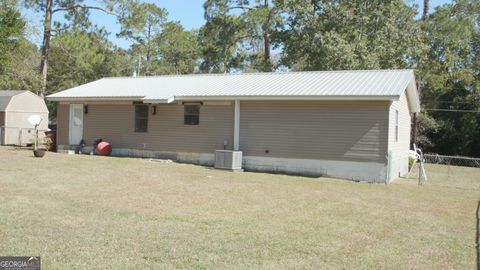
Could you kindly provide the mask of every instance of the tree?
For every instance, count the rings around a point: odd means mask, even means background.
[[[125,51],[114,47],[103,32],[92,29],[92,33],[79,29],[72,29],[72,31],[59,33],[51,40],[50,60],[50,67],[48,71],[47,93],[52,93],[70,88],[106,77],[115,76],[126,76],[132,74],[133,68],[131,65],[131,60]],[[47,102],[52,120],[56,118],[56,105],[50,102]]]
[[[417,113],[417,124],[416,145],[421,149],[428,151],[434,148],[434,145],[431,139],[432,135],[438,132],[438,125],[436,121],[426,112]]]
[[[48,76],[48,89],[53,92],[70,88],[102,78],[114,75],[128,75],[126,74],[118,74],[116,68],[116,64],[121,56],[113,46],[106,36],[98,33],[98,31],[90,32],[86,32],[78,29],[71,32],[63,33],[52,38],[51,49],[51,63]],[[127,68],[124,73],[129,72]]]
[[[354,1],[338,0],[324,1],[316,0],[284,1],[279,0],[275,3],[285,12],[286,21],[278,31],[277,37],[284,47],[282,63],[288,67],[301,70],[371,69],[412,67],[416,65],[415,60],[418,51],[421,51],[420,28],[415,21],[416,10],[401,0],[382,1],[378,0],[371,1],[361,0]]]
[[[206,24],[200,29],[199,40],[202,57],[202,61],[200,68],[202,72],[224,73],[236,69],[242,68],[246,55],[245,51],[240,48],[238,44],[238,33],[242,33],[244,31],[244,27],[240,20],[237,16],[233,16],[221,15],[207,20]]]
[[[24,38],[25,23],[15,5],[15,1],[5,1],[0,4],[0,89],[20,89],[33,90],[39,86],[39,79],[34,70],[38,65],[37,61],[38,57],[38,52],[35,46]]]
[[[198,64],[199,57],[198,52],[198,38],[196,33],[184,30],[184,29],[178,22],[170,22],[165,24],[164,28],[160,34],[155,37],[155,43],[158,49],[157,54],[157,72],[161,74],[184,74],[193,73]]]
[[[39,89],[41,82],[40,77],[38,73],[38,69],[40,54],[36,46],[32,43],[24,38],[22,38],[17,42],[16,46],[9,51],[10,61],[6,64],[1,66],[4,68],[0,72],[0,89],[15,89],[28,90],[35,92]]]
[[[87,16],[89,10],[98,10],[119,17],[128,16],[129,7],[134,6],[137,2],[125,0],[103,0],[93,3],[98,3],[98,5],[91,5],[85,4],[85,0],[25,0],[26,6],[44,14],[43,25],[43,39],[41,49],[41,53],[40,72],[42,80],[42,86],[39,94],[43,97],[46,91],[47,83],[48,66],[50,47],[50,42],[52,35],[52,19],[54,14],[59,13],[66,13],[72,17],[81,14]]]
[[[429,13],[429,9],[430,5],[429,4],[429,0],[423,0],[423,10],[422,19],[424,20],[428,19]]]
[[[242,16],[247,28],[247,34],[244,40],[249,46],[250,55],[249,60],[250,68],[254,70],[264,71],[268,72],[273,70],[274,64],[271,58],[272,42],[272,35],[274,35],[275,27],[281,20],[280,16],[277,13],[277,9],[270,0],[256,0],[254,1],[246,2],[246,4],[251,4],[249,8],[245,9]]]
[[[20,13],[13,7],[4,3],[5,4],[0,4],[0,68],[7,66],[12,59],[12,55],[10,53],[18,44],[20,39],[22,39],[24,34],[25,21],[21,17]]]
[[[152,56],[154,49],[152,42],[155,36],[157,36],[161,31],[163,26],[166,21],[167,14],[168,14],[166,10],[155,5],[155,4],[144,3],[136,7],[135,16],[130,16],[121,20],[122,28],[118,36],[125,37],[134,41],[135,55],[138,55],[138,61],[144,60],[142,64],[143,70],[137,70],[138,74],[152,75],[151,67],[152,63]]]
[[[480,111],[480,79],[479,58],[480,54],[479,43],[480,31],[478,27],[480,12],[480,2],[472,0],[457,0],[452,3],[437,7],[434,13],[430,15],[428,20],[424,21],[425,39],[429,49],[423,57],[418,68],[418,77],[423,89],[423,104],[438,124],[437,132],[430,132],[429,136],[433,146],[429,148],[430,151],[444,154],[457,155],[480,156],[480,113],[474,113]]]
[[[204,3],[205,13],[205,18],[207,22],[200,32],[201,41],[204,60],[202,64],[202,70],[210,72],[227,72],[231,69],[249,69],[265,71],[272,71],[273,65],[271,58],[271,36],[274,32],[275,24],[280,18],[270,0],[256,0],[252,1],[244,0],[209,0]]]

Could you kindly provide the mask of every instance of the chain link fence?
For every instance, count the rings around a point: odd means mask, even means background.
[[[480,168],[480,158],[474,158],[458,156],[449,156],[434,154],[424,154],[423,157],[424,157],[425,163],[435,164],[439,164],[455,166],[470,167]]]
[[[31,144],[34,140],[35,136],[35,128],[9,127],[1,126],[0,129],[0,145],[10,145],[23,146]],[[39,137],[45,137],[44,132],[47,130],[39,130]]]
[[[450,156],[434,154],[424,154],[423,156],[425,163],[425,170],[428,178],[427,185],[429,184],[459,188],[464,189],[476,189],[480,190],[480,158],[476,158],[457,156]],[[419,179],[419,164],[417,163],[412,168],[407,178],[414,179]]]

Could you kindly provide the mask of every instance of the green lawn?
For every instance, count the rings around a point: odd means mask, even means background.
[[[326,178],[317,179],[257,173],[234,173],[197,166],[126,158],[109,158],[83,155],[79,156],[49,153],[42,159],[33,158],[30,151],[2,147],[0,153],[0,255],[41,255],[43,269],[286,269],[475,269],[476,208],[480,195],[480,169],[455,167],[456,179],[446,177],[448,168],[440,166],[426,166],[429,179],[426,185],[419,187],[415,179],[400,179],[389,185],[360,183]]]

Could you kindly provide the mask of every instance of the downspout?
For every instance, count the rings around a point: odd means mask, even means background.
[[[3,130],[3,134],[2,132],[3,138],[1,136],[0,139],[3,139],[3,141],[0,141],[0,145],[6,145],[7,143],[7,110],[5,109],[4,115]]]
[[[412,137],[412,144],[416,145],[417,129],[417,114],[415,111],[413,114],[413,125],[412,130],[413,128]]]
[[[392,155],[391,147],[390,142],[390,138],[391,132],[392,132],[390,123],[391,113],[391,108],[393,103],[391,100],[388,107],[387,130],[387,155],[384,157],[387,159],[386,170],[386,174],[385,184],[389,184],[391,176]]]
[[[392,158],[392,152],[390,151],[388,151],[387,156],[387,166],[386,179],[385,183],[388,184],[390,183],[391,175],[390,176],[391,172]]]

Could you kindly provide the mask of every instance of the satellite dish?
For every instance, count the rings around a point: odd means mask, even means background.
[[[39,125],[43,119],[40,115],[32,115],[28,117],[28,120],[30,124],[35,125]]]

